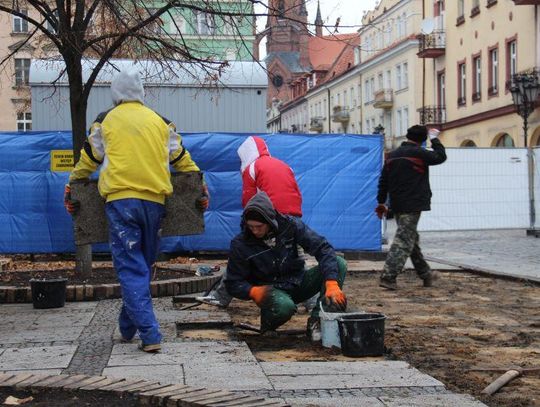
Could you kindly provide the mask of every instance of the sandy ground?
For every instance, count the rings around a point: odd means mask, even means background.
[[[370,312],[383,312],[387,317],[385,335],[386,355],[380,358],[365,358],[361,360],[390,358],[407,361],[420,370],[442,381],[450,390],[471,394],[490,406],[540,406],[540,369],[526,373],[509,383],[493,396],[482,396],[481,390],[511,367],[540,368],[540,288],[526,283],[483,277],[463,272],[442,272],[442,278],[433,289],[421,288],[421,282],[411,273],[402,274],[398,280],[400,290],[393,292],[378,288],[378,273],[354,272],[348,276],[345,289],[349,302],[349,310],[362,310]],[[269,338],[245,331],[235,334],[247,342],[259,360],[265,361],[350,360],[340,354],[340,350],[323,348],[319,345],[312,345],[305,336],[291,336],[281,335],[276,338]],[[245,322],[258,325],[258,312],[252,303],[235,300],[228,309],[235,322]],[[281,329],[305,328],[307,314],[299,313]],[[487,369],[501,369],[497,371],[475,370]]]

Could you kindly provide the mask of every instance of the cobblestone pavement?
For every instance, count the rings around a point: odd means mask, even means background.
[[[380,360],[340,362],[315,362],[259,363],[244,342],[228,340],[188,340],[177,337],[175,323],[184,315],[172,307],[171,298],[154,299],[156,313],[164,335],[163,353],[159,354],[147,354],[137,350],[137,343],[125,344],[120,342],[116,325],[120,300],[80,303],[68,303],[62,309],[34,310],[31,304],[0,305],[2,328],[0,335],[0,372],[105,375],[115,377],[157,380],[163,383],[175,383],[230,390],[242,393],[283,400],[293,406],[319,405],[324,406],[446,406],[479,407],[484,405],[471,397],[452,393],[439,381],[413,368],[405,362]],[[213,319],[226,316],[225,311],[217,310]],[[204,311],[203,318],[207,318],[208,311]]]
[[[463,268],[487,272],[498,275],[525,278],[540,282],[540,239],[532,236],[526,236],[526,230],[499,230],[440,232],[420,232],[420,245],[425,256],[432,260]],[[387,236],[390,243],[395,233],[395,223],[392,219],[388,224]]]

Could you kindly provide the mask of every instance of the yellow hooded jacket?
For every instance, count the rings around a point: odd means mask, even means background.
[[[198,167],[182,144],[181,136],[176,133],[175,126],[142,103],[144,92],[138,74],[132,75],[128,72],[118,82],[113,81],[111,86],[113,101],[118,105],[107,112],[101,113],[91,127],[90,134],[81,151],[81,157],[70,176],[69,181],[87,178],[102,164],[98,185],[99,192],[108,202],[121,199],[134,198],[151,201],[163,204],[166,196],[172,193],[169,165],[181,172],[199,171]]]

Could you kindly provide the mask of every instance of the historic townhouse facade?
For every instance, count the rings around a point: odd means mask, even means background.
[[[458,0],[454,1],[424,0],[428,33],[422,35],[419,56],[426,66],[425,97],[421,117],[425,123],[443,128],[443,140],[447,146],[492,147],[524,146],[523,119],[516,113],[510,89],[514,75],[525,71],[538,73],[539,61],[539,8],[540,0]],[[536,109],[529,118],[528,145],[540,145],[540,110]]]
[[[220,16],[189,9],[177,9],[165,15],[149,29],[154,29],[173,40],[183,41],[195,56],[203,58],[211,57],[217,60],[253,60],[253,48],[255,41],[255,23],[253,15],[253,3],[247,0],[220,0],[220,11],[245,15]],[[12,58],[6,62],[0,71],[0,131],[27,131],[32,129],[32,118],[29,86],[28,82],[31,59],[57,56],[57,50],[42,39],[26,42],[34,27],[24,20],[2,12],[0,16],[0,58],[2,59],[14,52]],[[22,2],[20,11],[38,19],[31,9],[22,8]]]
[[[362,104],[363,128],[366,133],[383,132],[385,136],[385,147],[390,148],[396,147],[404,138],[407,128],[418,122],[417,110],[421,105],[422,97],[421,93],[422,75],[421,62],[416,55],[418,51],[418,37],[422,16],[422,0],[382,0],[375,9],[367,13],[362,20],[363,26],[359,31],[361,39],[359,72],[363,91]]]

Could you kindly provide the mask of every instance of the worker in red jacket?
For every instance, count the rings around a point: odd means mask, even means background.
[[[275,210],[281,214],[298,217],[302,217],[302,198],[293,170],[284,162],[270,155],[267,145],[262,138],[255,136],[249,136],[240,146],[237,151],[239,157],[241,161],[242,186],[242,207],[244,208],[249,200],[259,191],[264,191],[270,199]],[[227,291],[223,279],[205,296],[195,297],[199,301],[211,305],[227,307],[233,298]],[[316,298],[305,304],[306,308],[314,308]]]
[[[242,207],[244,208],[249,200],[259,191],[264,191],[269,197],[275,209],[282,214],[300,217],[302,216],[302,197],[292,169],[284,162],[274,157],[271,157],[266,144],[262,138],[255,136],[249,136],[241,145],[237,151],[241,161],[241,168],[243,188],[242,193]]]

